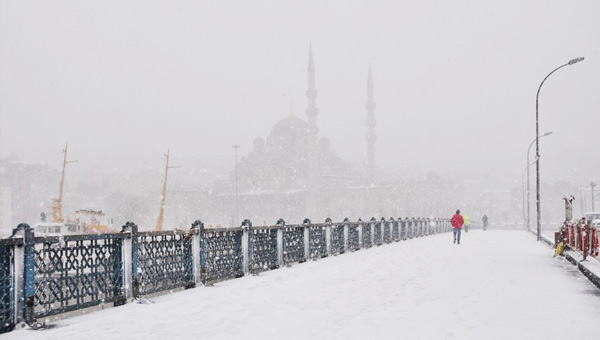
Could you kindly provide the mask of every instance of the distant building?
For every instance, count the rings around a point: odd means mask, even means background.
[[[0,187],[0,236],[4,236],[10,234],[11,230],[15,227],[12,222],[12,210],[11,193],[9,188],[5,187]]]
[[[217,182],[214,188],[214,196],[217,203],[212,205],[217,220],[229,220],[229,225],[239,225],[244,218],[249,218],[257,224],[274,224],[280,217],[297,224],[307,216],[315,222],[322,222],[328,217],[338,221],[347,216],[354,220],[360,217],[364,220],[373,217],[402,217],[398,214],[421,214],[422,210],[432,214],[444,205],[441,193],[450,194],[444,181],[437,180],[438,188],[426,187],[420,182],[403,183],[392,176],[379,177],[375,161],[375,111],[373,77],[370,64],[367,77],[366,126],[366,163],[361,166],[352,166],[342,159],[331,150],[329,138],[318,135],[316,98],[315,69],[311,48],[309,52],[306,121],[292,114],[275,123],[266,139],[261,137],[255,139],[252,151],[240,160],[228,180]],[[239,213],[234,217],[236,201]],[[237,198],[235,191],[237,177]]]
[[[51,169],[46,165],[38,164],[28,164],[21,161],[14,153],[8,157],[0,159],[0,185],[7,194],[2,195],[4,199],[10,202],[11,215],[9,224],[28,223],[32,225],[40,221],[40,214],[43,212],[47,213],[51,198],[56,196],[58,192],[58,186],[60,175],[58,171]],[[11,229],[17,226],[14,224]]]

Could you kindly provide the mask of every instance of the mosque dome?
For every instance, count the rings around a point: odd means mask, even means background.
[[[293,116],[289,116],[281,120],[274,125],[271,131],[270,138],[278,139],[299,138],[304,138],[309,134],[310,130],[309,124],[305,121],[299,118]]]
[[[297,154],[302,154],[303,156],[306,152],[307,143],[311,130],[310,125],[304,120],[291,116],[289,116],[281,120],[274,125],[267,139],[267,147],[270,149],[274,149],[287,150]]]

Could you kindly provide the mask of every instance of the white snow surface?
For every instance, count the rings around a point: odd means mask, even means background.
[[[535,236],[522,231],[472,230],[464,234],[461,245],[454,245],[449,233],[394,243],[306,263],[216,284],[212,287],[199,287],[153,298],[154,304],[129,304],[48,323],[55,328],[35,331],[27,328],[1,335],[0,339],[62,339],[267,339],[573,339],[600,335],[600,295],[598,290],[563,258],[553,258],[553,250],[544,243],[535,241]]]

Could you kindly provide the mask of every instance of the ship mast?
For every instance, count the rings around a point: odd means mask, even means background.
[[[53,222],[58,223],[63,223],[62,214],[62,203],[64,183],[65,176],[66,164],[76,162],[78,161],[67,161],[67,157],[68,143],[67,143],[63,151],[64,155],[59,191],[59,195],[56,201],[54,206],[52,207],[53,211]]]
[[[162,231],[163,225],[164,214],[164,210],[166,194],[167,185],[168,171],[169,168],[179,168],[179,166],[169,166],[169,150],[166,151],[168,152],[164,154],[166,161],[165,170],[165,174],[162,193],[160,210],[158,220],[155,229],[157,231]]]

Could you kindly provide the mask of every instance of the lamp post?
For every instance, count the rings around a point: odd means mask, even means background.
[[[234,219],[235,217],[234,223],[234,227],[239,222],[238,213],[238,180],[237,176],[238,160],[238,149],[241,147],[238,145],[234,145],[231,147],[235,149],[235,166],[234,170],[235,184],[235,212]]]
[[[542,86],[548,77],[561,68],[577,63],[584,60],[583,56],[571,60],[567,63],[558,67],[549,73],[543,80],[540,84],[536,96],[536,160],[536,191],[537,213],[537,240],[540,241],[541,239],[541,216],[540,207],[541,209],[540,200],[540,177],[539,173],[540,169],[539,158],[540,160],[539,147],[539,94]]]
[[[527,181],[527,190],[525,187],[525,173],[529,174],[529,167],[535,164],[535,162],[532,162],[527,165],[524,170],[522,176],[522,189],[523,203],[522,208],[523,210],[524,228],[527,227],[528,232],[529,230],[529,181]],[[525,193],[527,191],[527,213],[526,215],[525,208]]]
[[[594,201],[594,188],[596,187],[596,183],[595,182],[591,182],[590,184],[591,190],[591,198],[592,208],[592,212],[595,212]]]
[[[529,155],[530,149],[533,144],[537,139],[536,137],[530,144],[528,148],[527,155],[527,186],[527,224],[527,230],[530,231],[530,192],[529,187],[530,189],[529,172],[529,166],[533,165],[536,162],[534,162],[530,164],[529,161]],[[538,138],[542,138],[549,135],[553,133],[554,132],[547,132]]]

